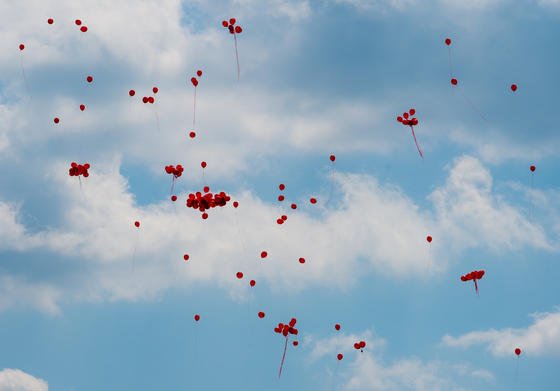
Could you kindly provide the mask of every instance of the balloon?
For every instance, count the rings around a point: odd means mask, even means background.
[[[238,279],[242,279],[243,278],[243,274],[242,272],[238,272],[237,271],[236,276]]]
[[[171,198],[171,199],[173,202],[177,201],[177,196],[176,195],[172,195]]]
[[[86,107],[84,106],[86,105],[82,104],[80,106],[80,110],[83,111],[84,111]]]
[[[184,261],[188,261],[189,259],[189,255],[188,254],[184,254],[183,257]]]
[[[343,355],[342,353],[338,353],[337,356],[338,361],[341,361],[343,359]]]
[[[19,50],[22,51],[25,49],[25,45],[24,44],[20,44],[19,46]]]
[[[402,115],[397,117],[397,121],[401,123],[405,126],[409,126],[411,130],[415,144],[420,155],[422,159],[423,158],[423,154],[420,148],[417,140],[415,134],[413,126],[415,126],[419,124],[418,119],[414,117],[410,118],[412,116],[416,113],[415,109],[411,108],[408,112],[404,112]]]
[[[258,317],[262,319],[263,318],[265,317],[265,313],[261,311],[261,312],[258,313]]]
[[[51,18],[50,17],[47,21],[48,24],[53,24],[54,22],[55,21]]]
[[[135,90],[131,89],[130,91],[129,89],[129,96],[131,96],[131,97],[135,95]]]
[[[432,237],[428,235],[426,239],[428,243],[431,243],[432,241]]]
[[[85,33],[85,31],[86,33],[88,29],[87,26],[82,26],[80,29],[80,31]]]
[[[536,169],[537,168],[533,165],[532,166],[531,164],[530,169],[533,173]]]
[[[520,356],[521,352],[522,352],[520,348],[516,348],[515,350],[515,354],[518,356]]]
[[[299,263],[302,264],[306,263],[305,262],[305,258],[301,257],[299,259]]]
[[[79,26],[79,25],[83,24],[82,23],[80,19],[76,19],[75,22],[75,24]]]
[[[89,74],[86,78],[86,80],[89,84],[90,83],[93,81],[93,77],[90,75]]]
[[[194,317],[194,319],[197,323],[200,319],[200,315],[199,314],[195,314]]]
[[[256,285],[256,281],[254,280],[250,280],[249,284],[250,284],[251,287],[254,287]]]
[[[294,211],[297,207],[298,206],[294,203],[291,204],[291,209],[294,209]]]
[[[191,138],[195,138],[196,134],[194,131],[191,131],[189,134],[189,135]]]
[[[510,87],[513,92],[515,92],[517,90],[517,86],[516,84],[512,84],[511,87]]]
[[[312,198],[314,197],[310,198],[310,203],[312,204],[316,204],[317,202],[316,198]]]
[[[139,228],[140,226],[140,222],[139,221],[135,221],[134,223],[135,227]]]
[[[456,78],[452,78],[451,80],[451,84],[453,85],[457,85],[458,84],[458,80]]]
[[[263,258],[263,259],[267,257],[267,255],[268,255],[266,251],[262,251],[261,254],[261,258]]]
[[[336,158],[334,154],[333,156],[332,153],[329,158],[331,162],[334,162]]]
[[[334,327],[335,327],[335,330],[339,331],[341,327],[340,324],[336,323]]]
[[[445,44],[448,46],[450,45],[452,41],[451,40],[450,38],[446,38],[445,40]]]

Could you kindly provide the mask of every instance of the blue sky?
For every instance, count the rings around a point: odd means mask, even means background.
[[[557,172],[560,138],[555,128],[560,57],[555,51],[559,32],[560,2],[555,0],[426,0],[272,0],[54,1],[1,3],[0,123],[0,391],[205,389],[210,390],[557,390],[560,386],[560,319],[559,294],[560,180]],[[205,186],[228,193],[241,205],[212,209],[207,220],[184,205],[188,194]],[[299,346],[289,345],[281,379],[277,375],[285,340],[272,329],[296,316]],[[244,29],[238,40],[241,75],[237,81],[233,40],[220,22],[233,16]],[[413,107],[420,124],[414,128],[425,158],[419,156],[410,132],[395,117]],[[199,68],[204,72],[197,89],[196,138],[191,140],[193,88],[188,81]],[[169,201],[170,179],[163,167],[182,163],[186,170],[175,184],[176,203]],[[67,175],[71,161],[91,163],[90,176],[79,181]],[[477,297],[473,284],[460,282],[461,274],[486,269]],[[451,87],[447,37],[452,38],[451,58],[458,87]],[[155,106],[140,103],[155,85],[159,88]],[[279,183],[286,183],[286,203],[277,202]],[[368,343],[362,353],[352,347],[361,339]],[[88,26],[87,34],[79,32],[75,19]],[[275,224],[281,214],[289,215],[285,225]]]

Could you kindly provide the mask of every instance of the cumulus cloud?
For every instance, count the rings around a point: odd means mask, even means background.
[[[36,378],[18,369],[9,369],[7,368],[0,371],[0,391],[48,391],[48,386],[47,382],[39,378]]]
[[[532,356],[551,356],[560,357],[560,310],[554,312],[538,313],[532,315],[533,323],[525,328],[507,328],[499,330],[493,329],[485,331],[475,331],[456,337],[448,335],[444,336],[442,340],[444,344],[451,347],[466,348],[478,345],[482,345],[495,356],[505,357],[514,355],[514,350],[518,347],[522,349],[523,353]]]
[[[249,192],[241,192],[232,196],[240,202],[239,208],[228,207],[211,210],[209,220],[202,220],[198,211],[188,210],[183,204],[187,194],[181,193],[176,204],[167,200],[144,206],[137,205],[125,179],[117,172],[118,162],[92,167],[92,174],[80,188],[75,178],[65,175],[67,167],[60,163],[49,168],[64,207],[62,221],[58,227],[30,233],[18,220],[16,207],[0,203],[0,215],[11,238],[2,243],[3,248],[28,254],[31,262],[39,262],[37,252],[54,254],[62,275],[55,277],[27,276],[6,261],[4,266],[10,286],[19,284],[21,295],[5,294],[2,307],[6,308],[15,302],[28,300],[48,312],[56,312],[57,298],[62,297],[72,300],[132,300],[153,297],[169,287],[185,286],[187,282],[206,281],[219,284],[235,296],[244,297],[246,286],[233,277],[237,271],[266,282],[274,291],[290,286],[290,291],[296,292],[314,285],[328,285],[342,289],[363,275],[353,272],[366,260],[372,270],[385,275],[406,278],[426,276],[423,272],[429,263],[433,273],[442,272],[453,255],[472,247],[497,251],[527,246],[551,250],[549,240],[540,226],[527,220],[517,209],[494,195],[490,173],[474,158],[462,157],[450,167],[448,180],[429,197],[434,203],[434,215],[424,211],[397,186],[381,184],[370,175],[333,173],[332,184],[341,197],[327,205],[329,195],[319,193],[319,205],[309,206],[307,194],[297,194],[293,200],[299,204],[297,211],[285,210],[265,202]],[[427,232],[434,236],[431,260],[425,240]],[[288,220],[281,227],[275,223],[280,214],[288,214]],[[269,256],[264,262],[258,257],[262,249],[268,251]],[[31,293],[36,285],[45,294],[40,296]],[[140,230],[133,228],[134,219],[143,222]],[[188,264],[181,261],[184,253],[191,254]],[[307,259],[304,266],[297,262],[299,256]],[[386,221],[399,221],[398,225],[387,225]]]
[[[339,334],[330,338],[316,339],[311,336],[304,342],[312,347],[309,356],[311,362],[325,357],[331,361],[336,360],[337,353],[344,353],[345,368],[340,377],[343,383],[341,389],[348,390],[369,390],[382,391],[405,390],[423,391],[432,390],[469,390],[458,384],[471,384],[475,381],[488,383],[494,381],[494,375],[487,370],[474,368],[470,365],[465,363],[455,364],[438,361],[425,362],[415,357],[400,358],[392,362],[388,362],[382,358],[381,351],[386,347],[386,341],[378,337],[370,329],[360,334]],[[367,344],[363,353],[352,348],[355,341],[365,340]]]

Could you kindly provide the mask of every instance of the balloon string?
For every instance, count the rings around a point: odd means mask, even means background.
[[[329,194],[327,200],[326,204],[325,202],[325,208],[328,205],[332,196],[334,188],[334,170],[333,165],[334,167],[334,162],[330,165],[329,169],[330,173],[330,187]]]
[[[414,130],[412,124],[410,127],[412,131],[412,133],[416,146],[421,157],[423,158],[423,154],[420,148],[416,138]]]
[[[478,295],[478,291],[477,280],[475,279],[473,279],[475,286],[475,290],[477,295]]]
[[[449,61],[450,75],[450,80],[453,76],[453,69],[452,65],[451,50],[449,46],[448,47],[448,57]]]
[[[132,274],[134,274],[135,268],[135,256],[136,254],[139,237],[139,232],[137,229],[137,232],[134,246],[132,262]]]
[[[484,121],[488,122],[487,118],[481,113],[481,112],[474,104],[462,91],[462,89],[459,89],[460,94],[467,103]]]
[[[30,99],[32,100],[28,83],[24,67],[23,62],[23,55],[21,55],[20,58],[20,62],[22,74],[24,81],[25,87]]]
[[[234,32],[234,37],[235,51],[236,55],[237,71],[237,75],[239,81],[240,75],[240,70],[238,54],[237,42],[236,35]]]
[[[175,176],[173,176],[172,179],[172,183],[170,191],[170,195],[173,195],[175,180]]]
[[[193,109],[193,132],[195,129],[195,125],[196,107],[196,95],[197,87],[195,86],[194,92]]]
[[[283,354],[279,371],[279,373],[278,377],[280,378],[282,371],[283,366],[285,358],[287,346],[288,340],[288,336],[286,336],[285,340],[285,344]]]

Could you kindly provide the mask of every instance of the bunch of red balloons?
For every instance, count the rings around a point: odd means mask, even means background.
[[[359,342],[354,343],[354,348],[357,350],[361,350],[359,351],[363,352],[363,348],[365,348],[366,344],[366,342],[365,341],[361,341]]]
[[[403,125],[408,126],[414,126],[418,125],[418,119],[414,117],[411,117],[415,115],[415,109],[411,108],[408,112],[404,112],[402,116],[397,116],[397,121],[402,123]]]
[[[297,335],[298,333],[298,329],[294,327],[297,321],[296,318],[292,318],[288,324],[278,323],[278,326],[273,330],[277,333],[281,333],[283,336],[287,337],[289,333],[290,334]]]
[[[183,166],[179,164],[176,166],[171,165],[165,166],[165,170],[167,174],[173,174],[175,179],[181,176],[184,170]]]
[[[82,175],[84,177],[88,177],[89,175],[88,169],[90,168],[90,164],[89,163],[81,164],[77,164],[76,162],[72,162],[71,164],[71,168],[69,170],[69,175],[72,176],[78,176]]]
[[[203,212],[202,217],[203,219],[207,219],[208,215],[205,211],[218,206],[222,207],[226,205],[231,198],[225,192],[215,193],[210,192],[208,187],[205,187],[206,194],[203,195],[202,192],[190,193],[186,202],[186,206],[190,208],[197,209],[201,212]]]

